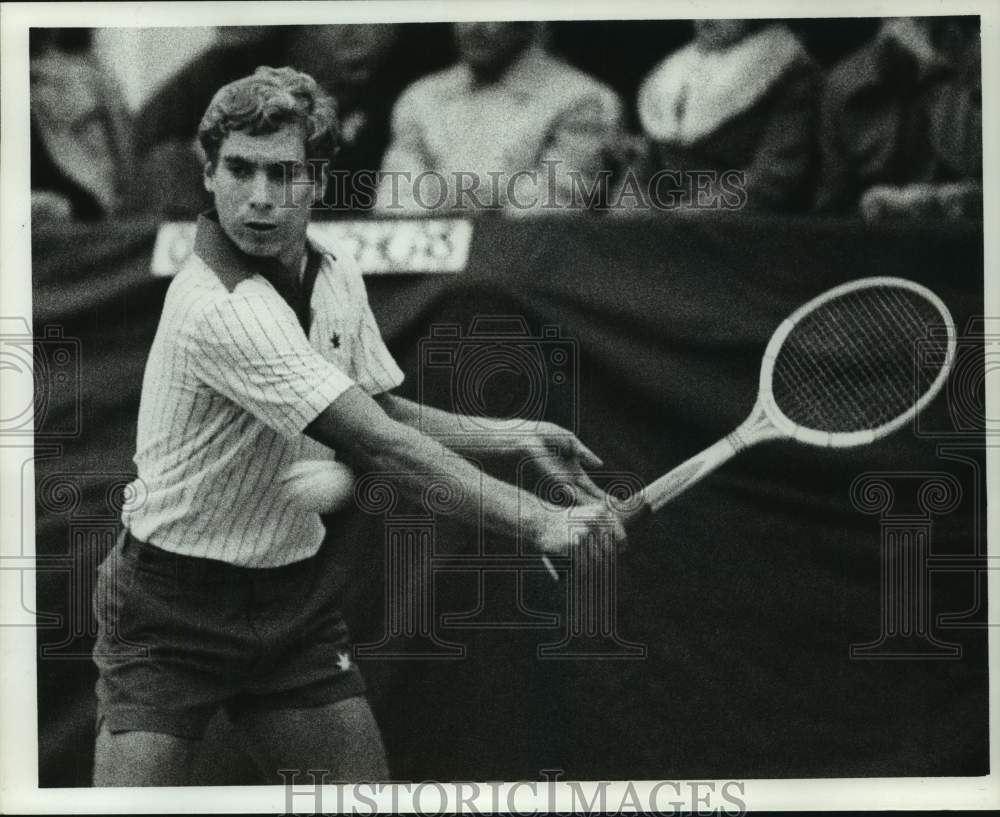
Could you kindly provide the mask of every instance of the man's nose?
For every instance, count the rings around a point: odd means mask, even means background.
[[[257,172],[254,176],[251,182],[251,187],[249,201],[250,206],[259,209],[271,209],[275,206],[276,188],[278,187],[269,180],[266,173],[262,172]]]

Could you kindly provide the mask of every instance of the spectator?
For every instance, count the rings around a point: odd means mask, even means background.
[[[193,144],[202,114],[216,92],[222,85],[253,72],[258,65],[279,64],[283,53],[282,28],[274,26],[227,26],[216,28],[216,42],[172,76],[143,104],[136,117],[136,151],[141,157],[162,143],[176,141]]]
[[[144,107],[140,115],[140,147],[143,151],[147,208],[172,217],[192,217],[209,206],[210,200],[202,184],[203,157],[199,156],[195,140],[200,111],[204,110],[219,86],[251,73],[259,64],[288,65],[312,75],[337,102],[343,127],[341,148],[333,165],[338,174],[327,189],[329,208],[317,211],[318,216],[343,213],[342,202],[352,205],[351,213],[371,208],[374,197],[374,179],[364,188],[358,174],[367,170],[374,177],[388,143],[391,107],[402,86],[384,69],[397,40],[398,26],[386,24],[355,24],[350,25],[220,28],[220,42],[176,75]]]
[[[132,159],[131,126],[120,89],[91,52],[92,32],[88,29],[32,29],[29,37],[32,217],[36,220],[55,219],[97,220],[122,212]]]
[[[673,173],[671,186],[678,187],[677,204],[682,207],[739,207],[775,211],[805,208],[814,155],[814,102],[820,81],[819,68],[789,29],[780,22],[739,20],[695,20],[693,41],[666,58],[643,82],[638,95],[638,112],[648,151],[644,168],[647,181],[660,170]],[[744,177],[732,177],[726,196],[725,171],[740,171]],[[696,185],[693,172],[712,172]]]
[[[398,77],[389,77],[386,69],[390,53],[398,41],[399,27],[390,23],[294,27],[287,41],[287,61],[299,70],[311,75],[336,99],[341,128],[341,144],[333,165],[335,173],[327,187],[326,208],[317,211],[316,216],[356,213],[371,209],[374,203],[375,174],[380,167],[389,141],[392,106],[401,89]]]
[[[933,21],[914,18],[894,18],[883,22],[874,40],[832,70],[823,96],[821,124],[822,172],[816,199],[816,209],[826,212],[860,212],[870,221],[890,216],[955,215],[976,211],[980,206],[982,149],[981,97],[978,32],[974,25],[947,18]]]
[[[524,22],[455,23],[454,30],[460,61],[452,67],[417,81],[402,94],[393,111],[392,140],[383,165],[385,176],[379,189],[378,208],[388,212],[417,212],[440,206],[465,209],[503,208],[509,213],[536,212],[550,203],[553,210],[583,204],[582,187],[592,188],[601,168],[604,153],[620,126],[622,105],[611,89],[548,53],[543,45],[544,24]]]
[[[958,178],[980,180],[982,175],[982,150],[981,42],[978,17],[961,18],[939,18],[932,21],[931,26],[933,41],[938,54],[948,67],[948,73],[931,91],[930,137],[935,154],[947,168],[947,172]]]
[[[140,159],[135,189],[137,196],[136,207],[171,218],[191,218],[209,206],[211,199],[203,187],[202,172],[204,161],[197,148],[196,135],[201,116],[219,87],[253,72],[257,66],[279,64],[283,51],[282,28],[272,26],[228,26],[217,28],[215,44],[176,73],[143,105],[136,117],[136,152]]]

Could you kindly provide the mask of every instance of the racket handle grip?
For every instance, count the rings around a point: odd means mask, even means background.
[[[643,497],[640,502],[637,502],[635,507],[620,514],[620,520],[627,531],[632,531],[638,527],[645,521],[652,516],[653,510],[648,502]],[[630,500],[627,504],[633,504]]]
[[[731,435],[721,439],[711,446],[675,468],[649,485],[645,490],[645,498],[654,512],[665,504],[683,493],[719,467],[736,453],[737,449]]]

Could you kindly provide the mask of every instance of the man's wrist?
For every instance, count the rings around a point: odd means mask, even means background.
[[[535,502],[536,508],[529,517],[528,528],[531,546],[540,551],[549,551],[553,549],[553,543],[557,542],[557,529],[560,523],[559,517],[560,509],[556,506]]]

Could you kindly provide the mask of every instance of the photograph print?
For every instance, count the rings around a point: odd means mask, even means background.
[[[38,747],[37,790],[155,786],[273,786],[438,781],[712,781],[707,808],[744,811],[748,780],[852,778],[977,778],[990,775],[987,463],[996,433],[986,400],[1000,347],[1000,330],[984,269],[983,11],[903,16],[780,17],[763,7],[738,19],[667,5],[617,20],[585,3],[577,20],[538,4],[535,18],[470,19],[455,5],[366,22],[331,4],[253,25],[197,18],[187,27],[43,19],[18,30],[26,87],[24,141],[23,172],[30,188],[30,313],[3,307],[3,378],[27,390],[1,423],[5,471],[21,479],[5,529],[4,569],[34,602],[7,598],[12,623],[33,633],[31,663]],[[698,796],[678,782],[649,807],[667,811]]]

